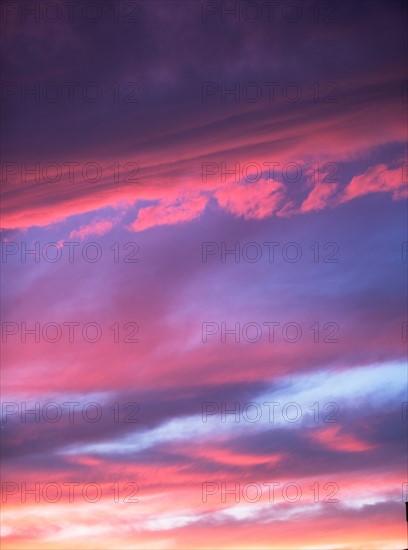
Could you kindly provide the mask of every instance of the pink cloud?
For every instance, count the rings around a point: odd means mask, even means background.
[[[220,188],[215,192],[215,196],[220,206],[229,212],[238,216],[242,216],[246,219],[262,219],[276,212],[282,204],[285,194],[286,189],[284,185],[276,181],[260,181],[250,184],[232,183]]]
[[[343,433],[339,426],[332,426],[323,429],[315,430],[310,434],[311,439],[320,443],[326,446],[330,449],[338,450],[348,452],[358,452],[370,450],[376,447],[374,445],[360,440],[352,434]]]
[[[143,208],[139,211],[137,218],[128,228],[133,231],[142,231],[157,225],[168,225],[182,223],[196,219],[204,210],[209,199],[203,196],[199,196],[189,200],[172,202],[162,201],[156,205]]]
[[[406,183],[404,183],[403,170],[399,167],[394,169],[390,169],[384,164],[379,164],[370,168],[364,173],[354,177],[352,179],[346,188],[339,202],[345,202],[370,193],[381,192],[391,192],[394,199],[402,199],[405,195],[405,191]]]
[[[324,209],[327,205],[329,200],[333,195],[336,191],[338,187],[338,183],[317,183],[311,191],[308,196],[302,204],[300,208],[300,212],[305,213]]]
[[[101,158],[100,150],[106,146],[100,144],[94,159],[102,168],[102,177],[96,182],[83,181],[81,168],[70,177],[70,172],[64,169],[58,185],[44,179],[21,181],[21,166],[17,163],[17,173],[8,175],[3,185],[2,214],[2,227],[9,229],[49,225],[76,215],[92,212],[108,206],[115,208],[131,208],[139,200],[161,201],[161,212],[168,212],[176,198],[187,189],[195,193],[212,191],[217,192],[221,184],[220,171],[206,182],[202,177],[202,159],[231,167],[238,162],[243,167],[247,162],[266,163],[277,160],[281,166],[294,160],[312,164],[322,161],[339,162],[364,158],[373,148],[389,143],[405,143],[407,130],[402,122],[403,112],[401,106],[385,98],[373,98],[373,103],[363,110],[358,100],[329,113],[316,112],[314,106],[303,104],[295,114],[287,106],[278,112],[263,108],[252,110],[249,118],[247,108],[240,106],[240,110],[229,116],[224,111],[205,111],[200,115],[194,110],[194,128],[186,110],[185,114],[176,113],[170,122],[184,131],[168,135],[167,128],[164,139],[160,120],[135,144],[130,149],[128,136],[106,149],[106,155]],[[300,212],[305,212],[323,207],[328,188],[317,187]],[[125,183],[130,171],[124,168],[137,160],[140,178],[139,184]],[[45,156],[34,160],[43,164],[51,160],[65,167],[67,159],[58,157],[51,159]],[[224,191],[219,196],[219,201],[240,212],[242,208],[225,198]],[[121,167],[118,183],[112,182],[112,166],[115,162]],[[297,204],[293,209],[286,207],[279,215],[299,212]],[[358,196],[350,189],[344,201]],[[249,217],[265,216],[255,208]],[[79,156],[78,161],[82,167],[90,160]],[[210,123],[218,123],[219,129],[215,134]],[[393,198],[404,198],[395,188]],[[142,153],[135,159],[134,146]],[[350,89],[360,83],[350,82]],[[384,131],[376,131],[379,123]]]
[[[79,229],[70,232],[69,239],[77,238],[84,239],[92,235],[101,236],[107,233],[111,230],[113,226],[113,222],[106,220],[101,221],[93,221],[89,224],[81,226]]]

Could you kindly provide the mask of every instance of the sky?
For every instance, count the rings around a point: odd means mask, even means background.
[[[1,174],[2,368],[1,372],[2,502],[1,536],[3,550],[290,550],[400,550],[408,546],[404,502],[408,500],[407,271],[408,98],[406,5],[398,0],[207,1],[201,0],[71,1],[4,0],[1,5]]]

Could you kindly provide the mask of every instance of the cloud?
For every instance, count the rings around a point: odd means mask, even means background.
[[[114,548],[169,549],[214,548],[403,548],[404,527],[401,486],[405,467],[404,430],[401,414],[406,343],[401,339],[401,323],[406,321],[406,284],[401,259],[401,229],[406,218],[405,191],[397,166],[406,147],[406,106],[400,98],[406,59],[404,27],[398,2],[340,2],[326,10],[312,0],[301,1],[299,22],[288,21],[298,11],[241,1],[223,22],[221,2],[160,1],[123,3],[114,11],[110,2],[99,2],[104,18],[92,24],[83,18],[98,12],[73,6],[76,21],[68,22],[66,2],[58,1],[63,16],[55,24],[44,20],[56,10],[42,8],[19,19],[8,4],[1,55],[7,92],[1,104],[6,132],[3,149],[2,221],[11,253],[2,264],[3,319],[20,327],[3,345],[2,398],[14,403],[80,402],[77,421],[71,423],[65,408],[60,422],[22,420],[17,413],[1,426],[6,445],[4,479],[30,482],[99,482],[104,489],[101,502],[39,502],[10,499],[4,512],[5,549]],[[202,502],[202,482],[229,483],[299,482],[304,493],[300,502],[260,502],[222,502],[219,492],[211,504]],[[274,423],[263,405],[259,423],[229,414],[224,423],[221,410],[260,401],[277,403]],[[259,323],[262,334],[258,342],[233,338],[235,324]],[[36,82],[41,89],[51,81],[66,94],[60,103],[33,97]],[[310,176],[307,167],[332,163],[338,165],[338,181]],[[313,502],[312,486],[318,482],[321,500],[328,495],[326,482],[339,484],[339,503]],[[83,402],[101,401],[102,421],[88,423],[81,413]],[[283,416],[285,402],[301,406],[301,419],[293,424]],[[123,502],[130,481],[141,486],[139,505]],[[285,178],[283,167],[296,161],[304,171],[298,182]],[[54,263],[43,258],[48,242],[58,242],[62,258]],[[84,337],[86,323],[99,323],[102,339],[93,343]],[[88,239],[100,245],[101,257],[94,264],[84,252]],[[298,323],[300,340],[293,343],[283,336],[285,323]],[[139,423],[125,422],[127,402],[140,405]],[[91,81],[101,92],[100,101],[85,101],[83,92]],[[262,91],[260,101],[246,101],[245,86],[251,82]],[[47,323],[58,324],[62,332],[58,342],[45,339]],[[202,339],[202,322],[212,322],[219,330],[205,344]],[[247,163],[261,166],[261,179],[241,177]],[[217,412],[203,422],[202,403],[216,403]],[[81,240],[71,262],[64,238]],[[130,322],[139,325],[138,342],[128,342]],[[214,83],[216,91],[203,101],[203,80]],[[75,101],[69,102],[66,83],[74,83]],[[121,502],[115,502],[112,485],[119,481]],[[278,323],[273,341],[264,323]],[[300,101],[287,101],[295,88],[302,90]],[[265,178],[265,166],[277,163],[276,173]],[[100,176],[85,168],[88,162],[100,165]],[[202,246],[206,242],[213,251],[203,263]],[[68,337],[68,323],[76,324],[74,343]],[[276,82],[273,102],[264,83]],[[61,178],[52,178],[54,162],[61,167]],[[207,161],[215,170],[203,178],[203,166]],[[240,177],[222,177],[238,165]],[[263,11],[262,21],[245,21],[259,12]],[[137,103],[128,102],[137,83]],[[203,9],[216,13],[203,20]],[[138,22],[126,21],[136,10]],[[223,323],[229,333],[222,339]]]
[[[338,188],[338,183],[317,183],[312,190],[308,196],[302,204],[299,211],[303,213],[321,210],[327,207],[329,200],[331,199]]]
[[[403,199],[406,195],[406,190],[407,182],[404,180],[402,166],[392,169],[384,164],[378,164],[371,167],[363,173],[353,177],[340,198],[340,202],[344,202],[372,193],[383,193],[388,192],[392,194],[393,199]]]
[[[97,221],[95,220],[90,223],[86,225],[81,226],[78,230],[74,230],[70,232],[69,239],[79,238],[83,240],[92,235],[101,236],[107,233],[111,230],[114,225],[112,221],[107,220]]]
[[[145,207],[140,210],[136,219],[128,228],[132,231],[143,231],[152,227],[160,225],[169,225],[182,223],[196,219],[202,214],[208,202],[208,198],[201,195],[197,197],[185,200],[179,200],[174,202],[162,201],[157,205]]]
[[[119,134],[118,140],[106,142],[109,132],[89,136],[86,155],[76,135],[58,140],[51,133],[39,151],[32,153],[33,142],[25,143],[26,135],[22,130],[15,139],[11,135],[7,142],[10,147],[3,155],[11,170],[2,186],[2,228],[27,228],[35,226],[46,226],[73,216],[107,207],[131,209],[138,200],[161,201],[157,213],[169,219],[167,224],[184,216],[170,211],[178,205],[173,203],[187,191],[191,194],[207,193],[219,197],[219,203],[237,215],[262,216],[275,214],[275,206],[260,182],[251,185],[253,191],[268,202],[264,207],[244,203],[240,183],[235,190],[242,196],[236,200],[226,198],[231,184],[222,185],[220,174],[203,182],[202,171],[203,162],[224,163],[229,168],[235,164],[279,162],[280,167],[295,160],[303,163],[357,161],[367,163],[380,146],[397,147],[405,142],[406,132],[402,120],[403,110],[386,87],[383,96],[372,92],[383,84],[378,75],[368,75],[363,83],[360,77],[346,80],[347,100],[328,110],[307,101],[276,106],[260,103],[255,106],[246,104],[199,104],[191,96],[182,110],[176,107],[165,113],[160,103],[155,110],[151,105],[145,109],[153,121],[139,134],[128,117],[112,119],[111,124]],[[317,185],[303,205],[302,212],[310,212],[323,207],[333,189],[328,183],[325,187]],[[61,179],[55,183],[42,176],[43,167],[55,161],[61,166]],[[101,169],[101,177],[93,182],[87,181],[82,172],[88,162],[97,162]],[[36,164],[40,164],[39,175],[33,180],[21,183],[24,163],[29,171]],[[138,165],[138,183],[128,182],[133,165]],[[288,201],[296,199],[296,188],[287,186]],[[73,158],[78,165],[76,169],[66,170]],[[296,200],[289,213],[299,211]],[[399,77],[396,70],[390,76],[393,82]],[[376,132],[378,125],[384,127],[384,132]],[[141,215],[149,219],[148,212]],[[114,174],[118,180],[113,184]],[[366,92],[365,103],[362,98]]]
[[[271,215],[277,211],[282,205],[285,195],[285,187],[282,183],[275,181],[259,181],[255,183],[231,183],[222,187],[214,193],[219,205],[227,211],[237,216],[241,216],[246,219],[261,219]]]
[[[331,449],[348,452],[360,452],[374,449],[375,445],[362,441],[357,438],[352,434],[344,434],[339,426],[332,426],[323,429],[311,431],[310,435],[311,439],[324,445]]]

